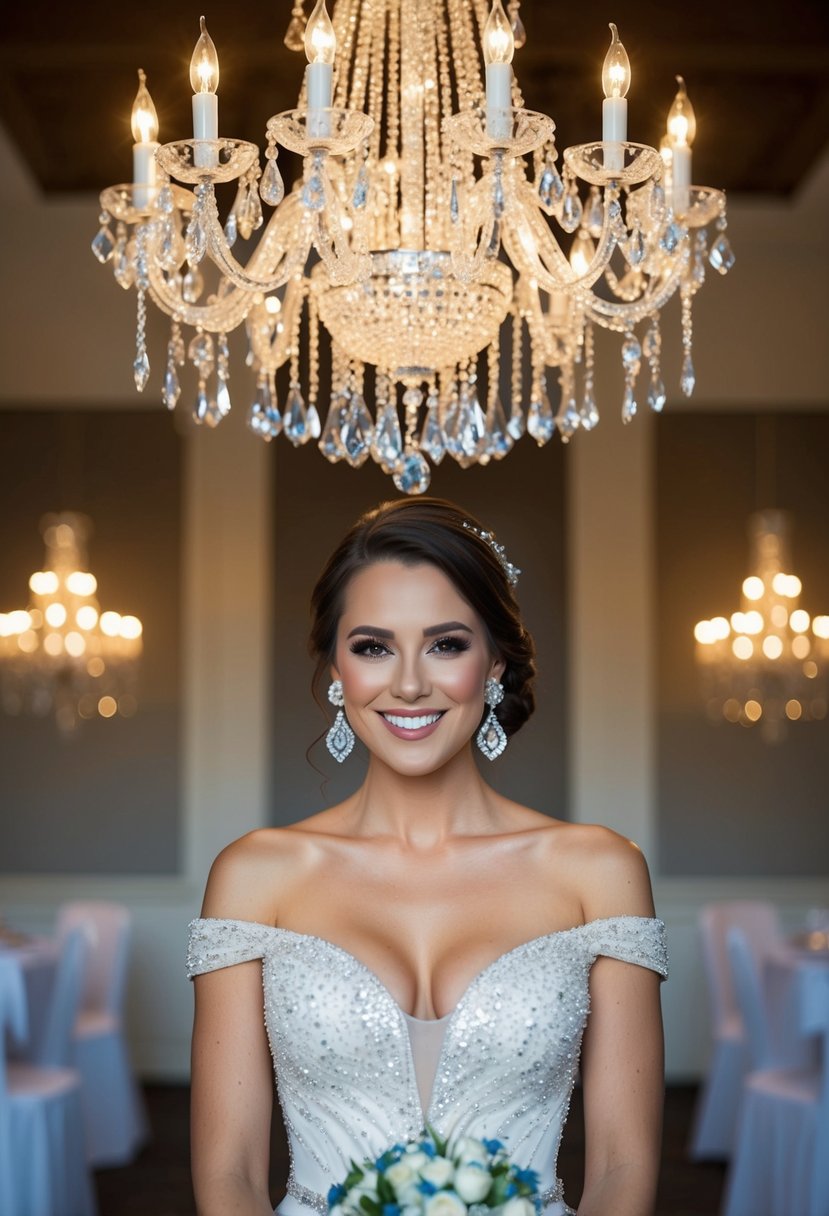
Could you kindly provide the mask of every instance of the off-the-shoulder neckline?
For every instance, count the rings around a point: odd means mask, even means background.
[[[565,928],[552,931],[524,941],[498,955],[476,973],[465,987],[455,1007],[438,1019],[412,1019],[417,1021],[446,1022],[453,1018],[475,988],[490,972],[521,951],[540,946],[544,943],[601,926],[624,922],[637,922],[654,925],[664,929],[664,923],[659,918],[633,915],[618,915],[613,917],[598,918]],[[348,960],[376,985],[404,1018],[413,1018],[399,1004],[389,989],[376,972],[345,947],[323,937],[261,922],[235,918],[199,917],[190,922],[190,927],[207,922],[220,924],[241,925],[264,930],[283,935],[302,941],[314,942]]]

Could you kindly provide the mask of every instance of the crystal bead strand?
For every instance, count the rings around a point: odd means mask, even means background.
[[[285,405],[283,417],[283,430],[285,435],[295,447],[305,444],[311,437],[308,425],[305,403],[301,393],[300,370],[300,335],[302,318],[305,301],[303,293],[295,310],[292,322],[289,375],[289,392]]]
[[[661,350],[661,335],[658,314],[652,314],[643,342],[643,352],[648,361],[650,372],[650,383],[648,391],[648,403],[653,412],[661,412],[665,404],[666,398],[665,388],[661,376],[660,362]]]
[[[580,426],[587,431],[592,430],[597,424],[600,418],[595,399],[594,374],[594,336],[593,325],[589,321],[585,324],[584,335],[584,374],[582,404],[580,414]]]
[[[526,426],[523,409],[523,319],[518,308],[514,306],[511,316],[511,361],[510,414],[507,428],[513,441],[519,440],[525,432]]]
[[[321,422],[318,410],[319,388],[319,344],[320,324],[316,296],[309,292],[308,301],[308,340],[309,352],[308,397],[306,414],[309,438],[319,439],[321,435]]]
[[[139,392],[143,391],[149,378],[150,366],[146,344],[146,293],[149,286],[147,256],[148,224],[139,224],[136,234],[136,276],[137,298],[136,351],[133,368],[136,387]]]
[[[621,354],[625,380],[625,386],[622,409],[622,421],[626,424],[633,420],[638,408],[634,391],[636,379],[640,370],[642,350],[640,343],[633,331],[629,330],[626,334],[622,346]]]
[[[692,319],[692,304],[693,288],[686,278],[680,287],[681,307],[681,321],[683,356],[680,381],[680,387],[684,396],[688,398],[693,394],[695,383],[695,373],[692,358],[693,324]]]

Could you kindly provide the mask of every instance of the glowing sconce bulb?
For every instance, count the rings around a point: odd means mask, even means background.
[[[696,121],[693,107],[688,97],[684,80],[681,76],[677,76],[678,90],[668,114],[667,125],[667,131],[668,137],[674,147],[681,146],[692,146],[696,133]]]
[[[626,96],[630,86],[631,74],[629,58],[614,23],[610,23],[611,43],[604,60],[602,71],[602,83],[605,96],[602,109],[603,129],[602,142],[611,145],[603,150],[605,168],[618,170],[624,168],[624,151],[621,145],[627,140],[627,103]]]
[[[332,103],[333,79],[333,66],[336,49],[336,37],[324,0],[318,1],[306,25],[304,40],[308,66],[306,70],[306,85],[308,110],[307,127],[309,136],[328,138],[331,132],[330,116],[327,112]]]
[[[190,65],[190,82],[194,94],[192,100],[194,139],[194,164],[199,167],[214,167],[217,163],[217,150],[209,145],[218,139],[218,99],[216,95],[219,79],[219,66],[216,48],[207,30],[204,16],[200,20],[200,35],[193,52]]]
[[[158,136],[158,119],[156,109],[146,85],[146,75],[143,70],[138,69],[139,87],[133,105],[131,113],[131,130],[136,143],[151,143],[156,141]]]
[[[609,27],[611,31],[611,43],[604,60],[602,72],[602,81],[605,99],[625,98],[629,90],[631,79],[630,61],[624,46],[619,37],[617,28],[614,23],[610,23]]]
[[[486,108],[487,134],[490,139],[508,139],[512,133],[511,97],[512,93],[512,72],[511,65],[515,48],[515,40],[512,27],[500,0],[494,0],[483,33],[483,54],[486,67]]]
[[[156,163],[155,154],[158,147],[158,119],[155,107],[146,85],[146,76],[143,70],[138,69],[139,86],[131,112],[131,130],[135,142],[133,148],[133,163],[134,205],[138,208],[146,208],[150,200],[150,189],[156,185]]]
[[[571,267],[577,277],[584,277],[590,269],[595,251],[592,239],[589,234],[584,228],[579,228],[570,250],[569,259]]]
[[[333,26],[326,8],[325,0],[318,1],[307,23],[304,36],[305,51],[309,64],[322,63],[333,65],[336,51],[336,38]]]
[[[672,180],[673,210],[676,215],[684,215],[688,210],[690,199],[691,173],[691,148],[696,132],[696,121],[694,111],[687,94],[684,78],[677,76],[678,90],[668,114],[667,125],[667,137],[672,150]]]
[[[484,28],[483,39],[483,53],[486,66],[494,63],[511,64],[514,55],[515,41],[512,27],[507,17],[500,0],[495,0]]]
[[[200,35],[193,52],[190,64],[190,82],[194,93],[203,93],[216,94],[219,80],[219,66],[217,53],[215,45],[207,30],[204,16],[200,16]]]

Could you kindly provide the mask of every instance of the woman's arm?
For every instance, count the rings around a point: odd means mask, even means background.
[[[272,1066],[263,1017],[262,966],[254,960],[195,977],[195,1012],[192,1048],[191,1131],[191,1165],[198,1216],[273,1216],[268,1190],[270,1128],[273,1100]],[[207,916],[266,921],[269,912],[257,898],[259,859],[252,838],[245,838],[225,850],[213,865],[201,914]]]
[[[582,1063],[586,1145],[585,1186],[577,1216],[653,1216],[659,1169],[664,1084],[664,1054],[658,975],[645,967],[601,956],[593,964],[590,983],[591,1010],[583,1042]],[[653,916],[653,905],[647,868],[639,849],[619,836],[602,830],[592,852],[590,893],[585,903],[588,920],[620,915]]]

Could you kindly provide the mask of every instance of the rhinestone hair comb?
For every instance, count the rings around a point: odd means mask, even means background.
[[[463,526],[466,530],[471,531],[489,546],[504,570],[507,580],[511,586],[515,586],[522,571],[507,559],[504,546],[498,542],[492,532],[482,530],[468,521],[464,521]]]

